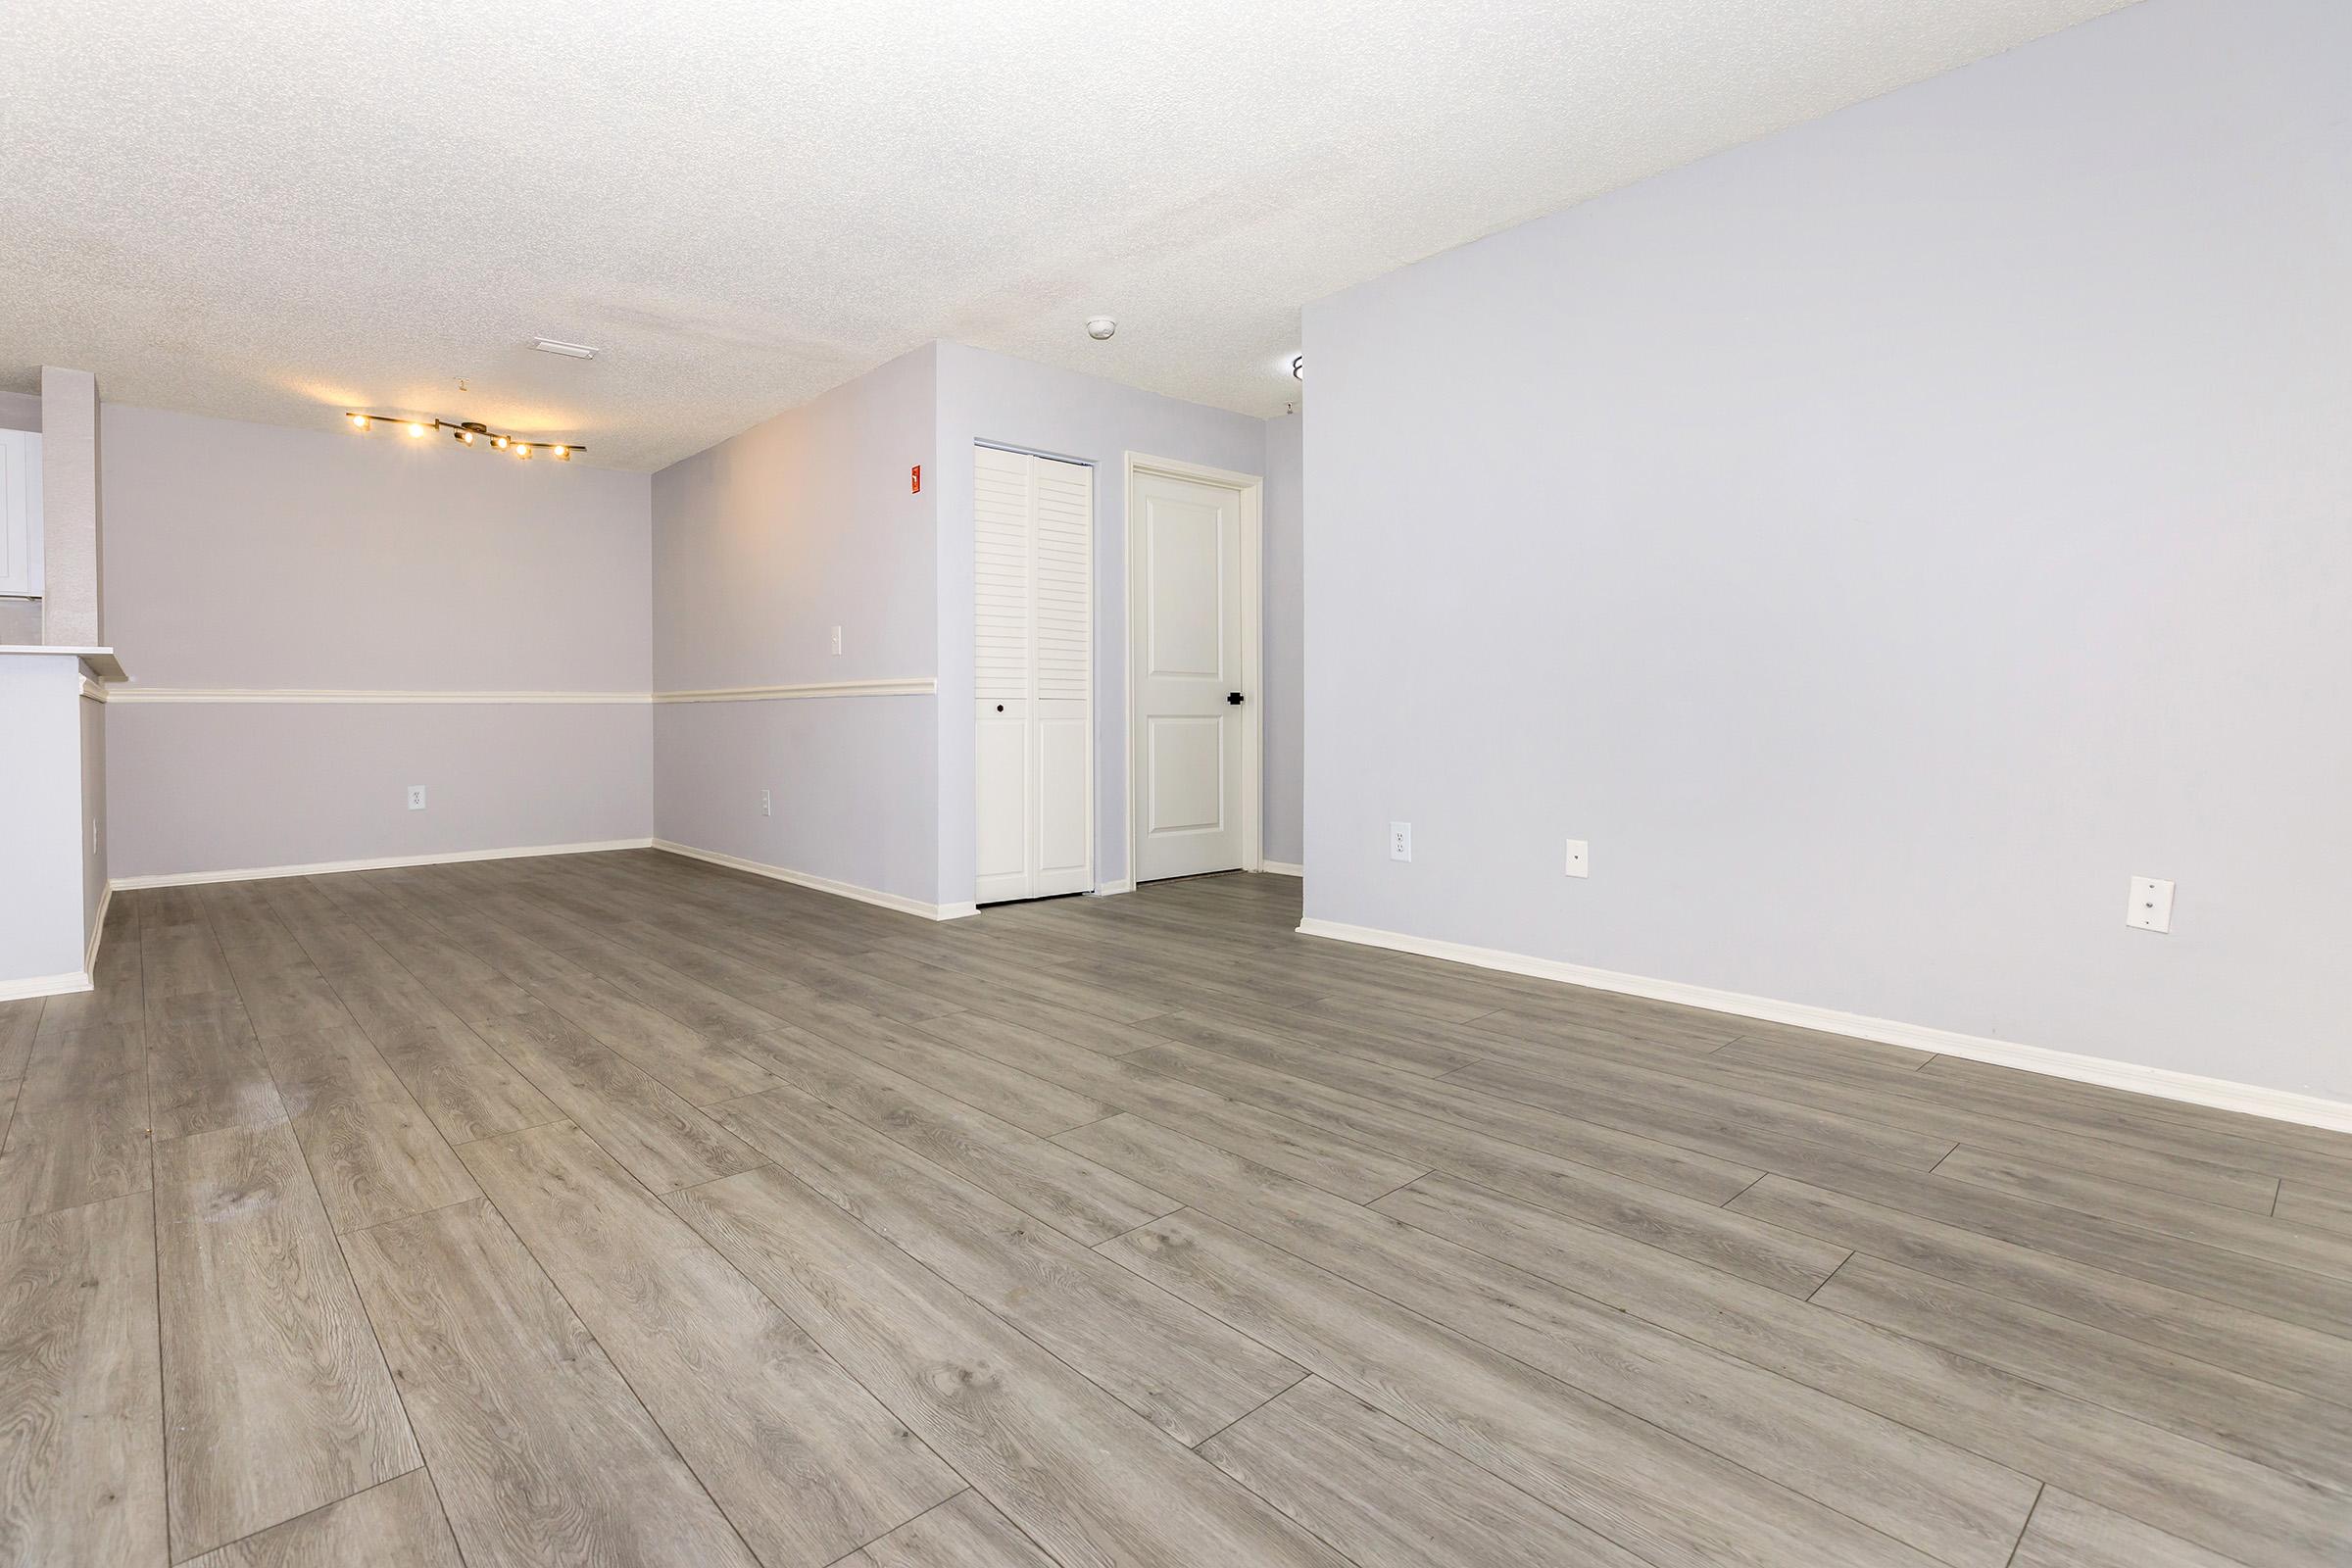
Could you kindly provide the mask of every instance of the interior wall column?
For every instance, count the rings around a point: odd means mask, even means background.
[[[98,446],[98,393],[94,373],[44,366],[42,373],[42,460],[44,562],[43,643],[51,646],[105,647],[101,602],[101,535]]]

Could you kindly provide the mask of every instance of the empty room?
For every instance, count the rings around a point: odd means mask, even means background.
[[[1194,0],[524,2],[485,12],[252,0],[9,0],[0,23],[0,1568],[2352,1568],[2352,8],[2337,0]]]

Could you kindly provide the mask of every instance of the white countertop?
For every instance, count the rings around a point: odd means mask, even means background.
[[[89,647],[47,645],[0,645],[0,656],[20,655],[74,656],[88,665],[98,679],[108,681],[123,680],[128,678],[111,647]]]

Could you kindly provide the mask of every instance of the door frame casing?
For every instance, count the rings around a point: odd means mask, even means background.
[[[1263,612],[1261,516],[1264,477],[1129,451],[1124,454],[1123,477],[1126,612],[1125,658],[1126,799],[1126,875],[1120,892],[1140,886],[1140,826],[1145,779],[1140,751],[1143,733],[1138,721],[1145,618],[1142,606],[1145,557],[1139,546],[1140,528],[1137,484],[1145,474],[1175,478],[1238,492],[1240,504],[1243,681],[1247,694],[1242,731],[1242,786],[1243,871],[1262,870],[1263,708],[1262,634]]]

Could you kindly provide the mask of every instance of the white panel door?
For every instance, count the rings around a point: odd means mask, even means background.
[[[977,796],[976,902],[986,903],[1087,891],[1093,887],[1092,731],[1092,468],[978,446],[975,450],[975,758]]]
[[[1131,658],[1134,662],[1139,780],[1136,880],[1142,881],[1234,869],[1245,864],[1245,785],[1242,494],[1236,490],[1149,472],[1137,475],[1130,539],[1136,552]]]
[[[1092,569],[1093,469],[1084,466],[1032,457],[1033,537],[1032,575],[1035,638],[1032,732],[1028,754],[1036,784],[1036,839],[1031,869],[1035,897],[1076,893],[1093,889]]]
[[[977,829],[976,901],[984,903],[1031,896],[1031,781],[1028,769],[1032,628],[1029,571],[1031,533],[1028,458],[980,447],[975,452],[975,652]]]

